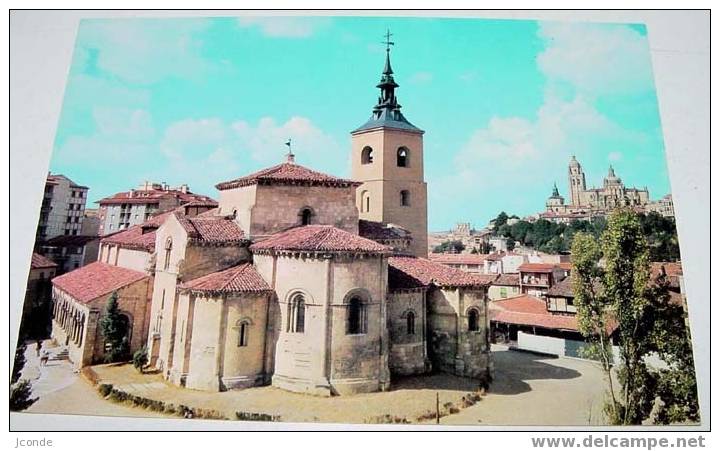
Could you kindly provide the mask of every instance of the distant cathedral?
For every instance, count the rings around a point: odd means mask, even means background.
[[[556,184],[546,203],[546,211],[539,216],[557,222],[568,222],[573,219],[588,219],[595,216],[603,216],[618,207],[630,207],[640,211],[657,211],[665,216],[673,216],[672,208],[668,209],[666,204],[671,201],[669,195],[657,202],[651,202],[647,187],[642,188],[626,187],[620,178],[616,176],[614,169],[610,166],[601,188],[587,188],[585,174],[576,157],[572,155],[568,168],[568,183],[570,194],[570,203],[566,205],[564,197],[560,195]]]

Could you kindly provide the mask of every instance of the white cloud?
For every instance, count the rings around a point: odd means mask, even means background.
[[[429,72],[421,71],[415,73],[411,75],[410,80],[411,83],[418,84],[423,84],[431,82],[433,79],[433,74]]]
[[[150,84],[169,77],[200,78],[213,66],[212,62],[203,58],[201,54],[202,42],[196,37],[196,33],[205,29],[210,23],[204,19],[186,20],[91,20],[82,22],[78,38],[83,47],[79,48],[76,64],[85,64],[90,60],[86,53],[91,49],[97,50],[97,67],[122,79],[135,83]]]
[[[238,25],[243,28],[252,27],[256,27],[266,36],[280,38],[306,38],[312,35],[320,29],[326,26],[330,23],[330,18],[322,17],[293,17],[289,16],[283,17],[260,17],[251,16],[247,17],[239,17],[237,20]]]
[[[614,151],[608,154],[608,160],[611,161],[615,162],[616,161],[620,161],[622,158],[622,153]]]
[[[648,46],[646,38],[628,26],[603,24],[562,23],[540,23],[539,36],[545,41],[546,49],[539,54],[537,60],[539,69],[551,80],[556,80],[570,83],[582,94],[595,96],[608,93],[622,93],[652,89],[653,85],[652,72]]]

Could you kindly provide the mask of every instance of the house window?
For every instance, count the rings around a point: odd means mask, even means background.
[[[312,218],[314,215],[312,209],[308,207],[306,207],[301,210],[299,215],[300,217],[300,221],[301,225],[310,225],[312,222]]]
[[[238,342],[237,347],[244,347],[248,346],[248,339],[249,327],[250,325],[248,321],[242,321],[239,326],[238,331]]]
[[[471,331],[479,331],[479,314],[477,310],[475,309],[471,309],[468,313],[468,330]]]
[[[361,194],[361,212],[365,212],[366,213],[370,211],[370,196],[368,192],[369,191],[363,191]]]
[[[300,333],[304,333],[305,315],[305,302],[303,294],[297,294],[292,299],[289,306],[288,325],[288,332]]]
[[[500,290],[500,297],[503,298],[507,298],[507,288],[505,287],[501,287]]]
[[[409,159],[409,150],[405,147],[400,147],[397,152],[397,166],[400,167],[408,167]]]
[[[407,330],[407,334],[410,335],[414,335],[415,333],[415,316],[414,312],[410,311],[411,312],[408,312],[406,316]]]
[[[165,248],[164,270],[168,270],[170,265],[170,258],[172,247],[172,238],[168,237],[166,241]]]
[[[366,310],[365,306],[360,298],[354,297],[349,300],[347,311],[347,334],[350,335],[366,333]]]
[[[371,147],[367,146],[363,148],[361,156],[361,163],[364,164],[371,164],[373,161],[373,150]]]
[[[407,190],[402,190],[400,193],[400,200],[401,206],[409,206],[410,204],[410,192]]]

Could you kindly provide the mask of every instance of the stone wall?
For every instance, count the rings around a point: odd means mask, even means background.
[[[485,290],[449,289],[432,289],[427,294],[429,334],[429,356],[435,369],[460,376],[485,379],[492,376],[492,363],[490,357],[489,328],[489,320]],[[475,309],[479,316],[479,329],[475,331],[469,331],[468,316],[471,309]]]
[[[409,375],[423,373],[430,370],[431,365],[427,356],[425,290],[419,289],[393,292],[388,295],[388,324],[390,343],[390,351],[389,366],[391,373],[399,375]],[[408,312],[414,313],[414,331],[408,331]]]

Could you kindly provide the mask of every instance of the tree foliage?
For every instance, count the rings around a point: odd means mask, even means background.
[[[127,338],[128,326],[126,317],[120,313],[118,303],[118,296],[117,292],[113,292],[108,300],[105,310],[101,319],[100,324],[102,335],[105,345],[105,361],[109,363],[126,360],[129,352],[128,337]]]
[[[21,411],[26,409],[36,402],[38,398],[32,398],[32,387],[30,382],[26,380],[23,380],[11,386],[10,397],[9,402],[11,411]]]
[[[24,340],[22,339],[18,341],[14,358],[14,362],[12,370],[11,379],[11,384],[14,384],[20,379],[21,373],[25,365],[26,361],[25,357],[26,347]]]
[[[626,425],[639,424],[651,417],[654,406],[661,406],[655,413],[652,421],[660,423],[698,421],[698,407],[691,344],[685,320],[686,316],[682,305],[672,301],[666,275],[661,274],[654,280],[650,280],[650,251],[641,217],[629,210],[619,209],[612,213],[598,243],[593,234],[578,231],[572,243],[573,264],[572,278],[579,329],[589,342],[588,351],[601,362],[609,385],[609,400],[605,410],[612,424]],[[611,326],[617,326],[619,362],[613,362],[610,335]],[[647,365],[647,357],[656,354],[667,364],[668,368],[653,368]],[[616,365],[617,388],[612,369]]]
[[[461,241],[457,240],[449,240],[444,242],[439,245],[434,247],[433,252],[436,253],[461,253],[465,249],[465,245]]]
[[[137,350],[133,355],[133,365],[141,374],[144,368],[148,362],[148,356],[147,347],[142,348]]]

